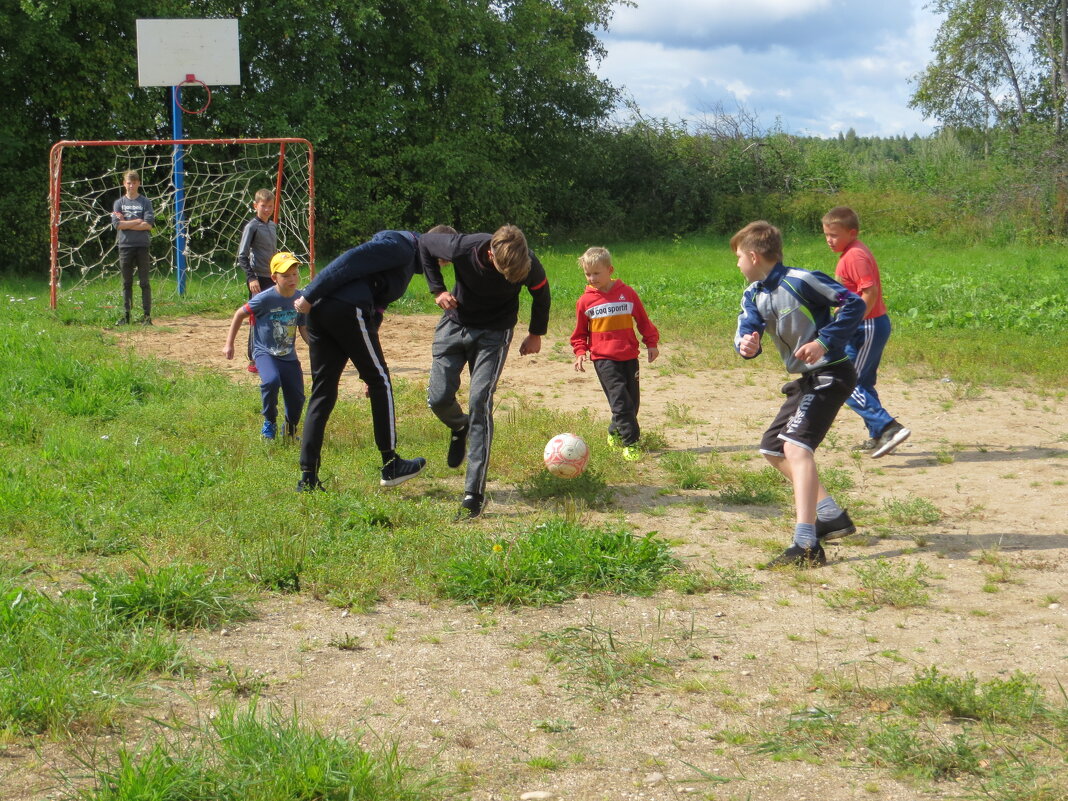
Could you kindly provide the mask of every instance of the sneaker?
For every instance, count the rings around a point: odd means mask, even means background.
[[[295,440],[299,441],[296,435],[297,425],[293,423],[287,421],[284,425],[284,436],[288,439]]]
[[[890,453],[909,438],[911,431],[903,426],[895,420],[888,424],[877,440],[877,444],[875,449],[872,453],[872,458],[879,458]]]
[[[447,466],[450,468],[457,468],[463,463],[466,453],[466,445],[469,427],[465,425],[462,429],[452,430],[447,455]]]
[[[805,568],[816,567],[826,565],[827,561],[823,547],[818,544],[813,548],[806,548],[793,544],[781,554],[767,563],[764,568],[768,569],[787,566]]]
[[[325,491],[325,487],[316,475],[309,474],[304,474],[297,484],[295,489],[299,492],[304,492]]]
[[[397,457],[381,468],[381,478],[380,485],[386,487],[397,486],[421,473],[427,464],[425,458],[419,457],[409,460]]]
[[[878,445],[878,440],[875,438],[868,438],[868,439],[854,446],[853,445],[853,450],[860,451],[873,451]]]
[[[632,444],[634,445],[622,446],[621,453],[623,460],[630,462],[636,462],[641,460],[642,456],[642,452],[640,448],[637,444]]]
[[[115,324],[117,326],[121,326],[130,324],[130,316],[131,315],[127,314],[117,320]]]
[[[607,443],[610,447],[617,448],[623,447],[622,441],[619,435],[615,432],[609,432],[607,439]]]
[[[265,419],[261,432],[263,438],[267,440],[275,440],[277,431],[276,423]]]
[[[247,371],[253,374],[258,374],[258,369],[255,363],[252,362],[248,364]]]
[[[484,496],[472,493],[466,493],[461,503],[460,508],[455,518],[455,522],[461,522],[474,519],[480,517],[484,510],[486,504]]]
[[[152,326],[153,324],[151,317],[146,315],[140,319],[140,324],[146,326]]]
[[[825,521],[817,519],[815,524],[817,536],[820,542],[836,539],[848,536],[856,532],[856,528],[845,509],[835,519]]]

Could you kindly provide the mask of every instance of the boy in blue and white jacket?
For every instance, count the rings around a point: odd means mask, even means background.
[[[779,230],[763,220],[749,224],[733,236],[729,245],[738,258],[738,269],[751,283],[743,293],[734,347],[744,359],[754,358],[762,352],[761,339],[766,333],[777,347],[788,372],[801,374],[781,389],[787,399],[763,436],[760,449],[770,463],[790,480],[794,490],[796,519],[793,544],[767,565],[771,567],[790,565],[808,567],[827,564],[822,541],[848,535],[856,530],[845,511],[834,501],[819,480],[814,453],[830,429],[837,413],[856,385],[856,372],[844,349],[865,314],[865,302],[823,273],[786,267],[782,263],[782,237]]]

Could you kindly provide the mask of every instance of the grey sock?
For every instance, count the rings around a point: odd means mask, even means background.
[[[827,521],[835,519],[844,511],[831,496],[829,496],[818,502],[817,507],[817,520]]]
[[[795,523],[794,544],[807,549],[815,548],[818,544],[818,540],[814,524],[800,523]]]

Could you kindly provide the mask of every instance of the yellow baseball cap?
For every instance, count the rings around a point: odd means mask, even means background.
[[[270,265],[270,271],[272,275],[279,273],[284,273],[294,266],[299,266],[300,262],[292,252],[280,252],[273,255]]]

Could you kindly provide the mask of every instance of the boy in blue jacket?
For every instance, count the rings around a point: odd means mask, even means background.
[[[732,237],[729,245],[738,258],[738,269],[752,283],[744,290],[735,339],[736,350],[747,360],[762,353],[761,337],[767,334],[778,349],[788,372],[801,374],[781,389],[787,399],[763,436],[760,451],[793,485],[796,519],[793,544],[767,565],[811,567],[827,564],[822,541],[854,533],[854,525],[819,481],[814,454],[856,384],[856,373],[844,347],[864,317],[866,306],[862,299],[822,273],[786,267],[782,264],[782,237],[779,229],[764,221],[751,222]]]

